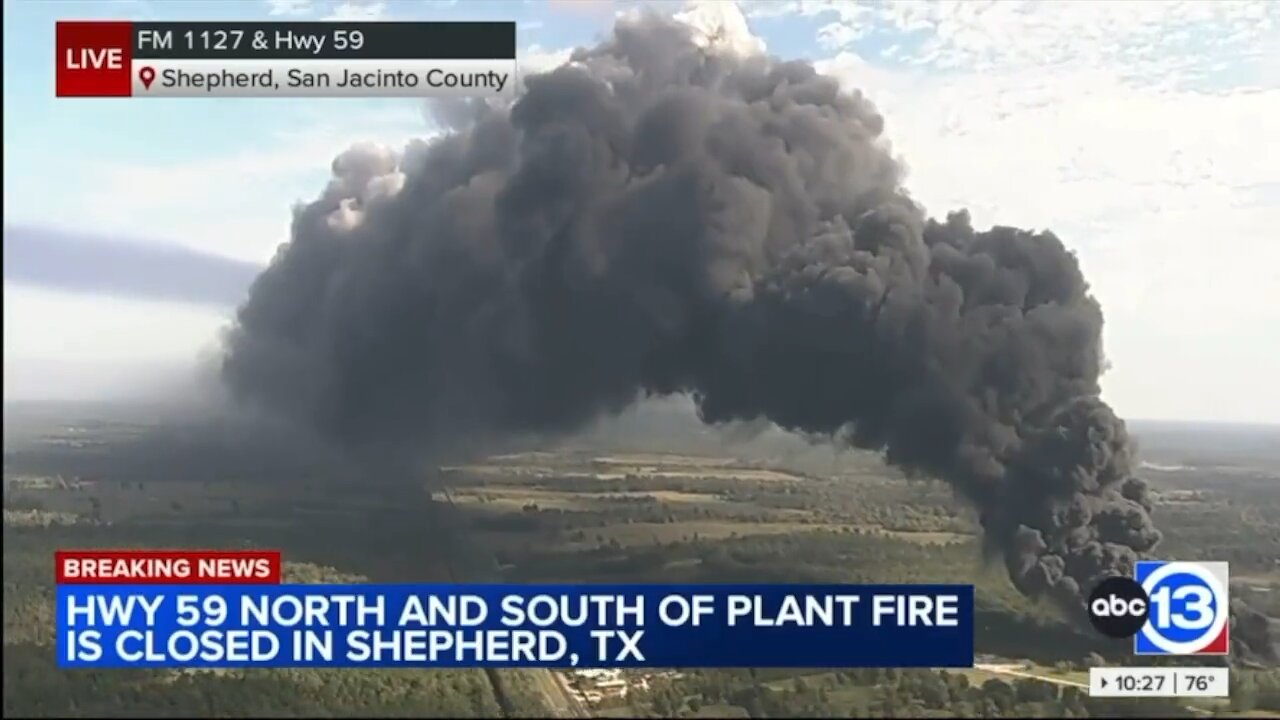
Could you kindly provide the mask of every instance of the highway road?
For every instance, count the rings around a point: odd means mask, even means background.
[[[554,717],[590,717],[590,713],[577,698],[568,686],[564,673],[543,669],[528,669],[520,672],[527,672],[544,699],[545,705]],[[502,681],[496,672],[490,672],[489,677],[496,698],[506,714],[513,709],[506,706],[510,701],[505,695]],[[463,576],[463,572],[452,563],[447,554],[445,563],[451,582],[458,583]],[[443,529],[448,526],[440,521],[442,546],[448,547],[456,538]],[[443,496],[451,508],[457,510],[452,495],[447,486],[442,486]]]

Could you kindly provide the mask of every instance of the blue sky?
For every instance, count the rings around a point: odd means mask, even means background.
[[[1280,141],[1266,119],[1280,117],[1280,2],[866,2],[726,1],[647,3],[700,27],[727,27],[730,39],[780,56],[805,58],[871,97],[887,115],[887,134],[909,170],[907,185],[934,215],[969,206],[977,222],[1051,228],[1076,250],[1107,313],[1106,347],[1113,367],[1105,379],[1106,396],[1125,416],[1280,422],[1280,388],[1270,367],[1280,352],[1280,156]],[[582,0],[543,2],[176,1],[64,2],[5,0],[5,224],[124,238],[264,264],[287,235],[290,205],[320,192],[332,157],[356,140],[396,146],[433,133],[417,101],[266,99],[56,99],[53,90],[54,22],[59,19],[516,19],[523,66],[533,71],[562,61],[569,49],[606,36],[619,13],[634,11],[635,3]],[[211,348],[230,311],[224,307],[79,293],[5,276],[5,397],[98,397],[120,392],[161,371],[175,371]]]

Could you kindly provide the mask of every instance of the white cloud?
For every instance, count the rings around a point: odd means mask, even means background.
[[[1106,67],[1123,76],[1167,84],[1196,79],[1213,62],[1258,62],[1280,48],[1274,26],[1280,19],[1280,4],[1259,0],[1241,2],[1191,1],[1154,3],[1141,0],[1114,0],[1106,2],[897,2],[875,6],[875,22],[889,31],[921,33],[925,39],[907,61],[942,68],[981,69],[1080,67]]]
[[[865,27],[838,22],[833,22],[821,27],[818,32],[818,41],[825,49],[836,50],[850,45],[865,34]]]
[[[4,282],[5,400],[95,400],[138,396],[157,382],[193,373],[200,356],[215,349],[219,331],[229,319],[217,311],[191,306],[63,294]]]
[[[388,3],[380,1],[370,1],[346,0],[337,5],[331,13],[322,19],[332,21],[370,21],[382,19],[387,15]]]
[[[332,160],[355,141],[366,140],[401,148],[410,138],[428,135],[418,107],[407,104],[403,112],[371,111],[357,113],[354,119],[333,120],[320,116],[289,133],[260,136],[244,143],[243,150],[227,155],[173,162],[160,161],[86,165],[90,190],[75,200],[71,215],[78,225],[148,239],[176,242],[211,252],[264,263],[287,237],[293,203],[314,198],[324,187]]]
[[[144,359],[177,361],[189,358],[192,350],[208,345],[215,339],[217,329],[225,323],[226,315],[220,310],[180,304],[161,304],[126,299],[68,295],[54,291],[14,284],[6,281],[4,285],[4,345],[6,354],[30,358],[91,357],[102,361],[121,362]]]
[[[868,33],[874,13],[873,6],[868,3],[844,0],[751,0],[740,4],[747,18],[773,19],[796,16],[830,20],[818,29],[817,42],[828,50],[839,50],[849,46]]]
[[[546,72],[566,63],[572,54],[574,48],[546,49],[534,43],[519,54],[518,58],[521,74]]]
[[[688,3],[685,9],[675,15],[675,19],[690,25],[695,30],[694,39],[702,45],[732,52],[742,55],[761,53],[765,51],[765,42],[751,32],[745,16],[735,3],[719,2],[715,0],[701,0]]]
[[[1251,26],[1237,33],[1239,18],[1251,15],[1260,26],[1280,5],[1132,4],[1116,2],[1072,5],[897,3],[885,7],[895,29],[921,29],[926,39],[906,54],[916,69],[881,67],[847,51],[820,65],[868,94],[886,115],[888,137],[908,168],[907,188],[935,214],[967,206],[980,226],[999,223],[1052,229],[1076,250],[1108,317],[1104,342],[1113,368],[1103,380],[1107,396],[1125,414],[1164,417],[1277,421],[1280,389],[1264,366],[1280,347],[1280,247],[1273,239],[1280,224],[1280,136],[1266,129],[1263,118],[1280,117],[1280,75],[1271,75],[1269,88],[1224,85],[1211,92],[1184,84],[1193,61],[1239,70],[1274,41]],[[1177,28],[1199,19],[1206,38],[1232,37],[1171,58],[1170,48],[1181,46]]]
[[[820,30],[818,40],[828,49],[846,49],[873,30],[913,41],[899,46],[902,61],[940,69],[984,70],[1037,67],[1107,67],[1128,78],[1140,78],[1168,85],[1201,79],[1217,66],[1250,66],[1260,77],[1275,69],[1280,52],[1280,4],[1266,0],[1149,2],[1145,0],[1111,0],[1107,2],[990,0],[959,2],[928,2],[913,0],[883,3],[848,2],[841,0],[746,0],[740,3],[748,17],[778,19],[795,16],[829,20]]]
[[[297,16],[309,14],[313,9],[312,0],[267,0],[268,10],[268,14],[272,16]]]
[[[835,14],[843,19],[850,20],[867,15],[873,10],[869,3],[850,0],[743,0],[738,3],[748,18],[774,18],[792,16],[812,17]]]

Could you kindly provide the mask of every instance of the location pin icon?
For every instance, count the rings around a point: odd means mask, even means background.
[[[151,84],[155,78],[155,72],[153,68],[149,67],[142,67],[139,72],[139,77],[144,86],[144,88],[149,90]]]

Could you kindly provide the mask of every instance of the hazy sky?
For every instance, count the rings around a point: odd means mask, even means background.
[[[1280,386],[1272,369],[1280,355],[1280,147],[1280,2],[854,3],[770,1],[696,7],[692,22],[728,27],[730,37],[783,56],[808,58],[872,98],[887,116],[887,134],[909,169],[907,185],[933,215],[966,205],[980,226],[1001,223],[1052,229],[1076,250],[1107,315],[1106,347],[1112,366],[1104,381],[1106,399],[1128,417],[1280,422]],[[207,254],[264,264],[287,235],[290,206],[320,190],[334,155],[356,140],[393,144],[432,133],[417,102],[407,100],[203,99],[55,99],[53,93],[54,20],[75,19],[516,19],[524,63],[545,67],[576,45],[592,43],[635,4],[602,2],[308,2],[46,2],[5,0],[5,225],[183,246]],[[168,294],[126,299],[91,282],[92,292],[73,292],[37,273],[17,278],[5,270],[5,398],[104,398],[186,365],[213,346],[230,310],[213,302],[176,302]],[[648,3],[669,12],[688,10],[675,3]]]

